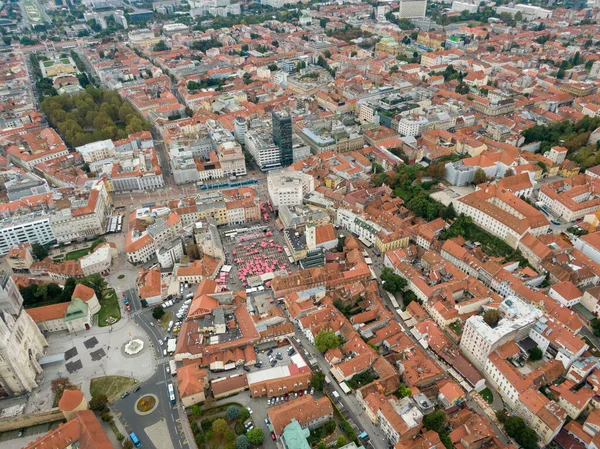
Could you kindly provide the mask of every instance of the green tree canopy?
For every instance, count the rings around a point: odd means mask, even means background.
[[[224,436],[227,430],[229,430],[229,426],[226,421],[225,419],[220,418],[215,420],[212,424],[211,428],[213,432],[214,433],[218,435]]]
[[[384,267],[380,276],[382,280],[384,290],[385,290],[391,293],[396,293],[404,290],[408,285],[406,280],[401,276],[395,273],[392,269],[388,267]]]
[[[340,340],[338,336],[334,332],[330,330],[321,330],[315,338],[315,347],[322,353],[324,353],[330,349],[336,348],[340,346]]]
[[[226,410],[226,416],[229,421],[232,421],[239,418],[240,416],[239,408],[234,405],[230,405]]]
[[[33,255],[35,259],[40,260],[40,261],[48,257],[48,250],[46,246],[36,243],[35,242],[32,246],[32,255]]]
[[[486,323],[487,324],[491,327],[495,327],[501,318],[500,312],[496,309],[487,309],[483,314],[483,318]]]
[[[152,317],[157,320],[161,319],[165,314],[165,310],[161,306],[157,306],[152,309]]]
[[[432,430],[438,433],[442,430],[447,419],[446,414],[442,410],[438,410],[429,414],[428,414],[423,417],[423,424],[428,430]]]
[[[241,435],[237,437],[236,444],[236,449],[250,449],[251,445],[250,441],[246,435]]]
[[[541,360],[543,356],[543,351],[537,346],[528,351],[529,353],[529,360],[532,361],[537,361]]]
[[[315,390],[319,391],[323,391],[323,390],[325,383],[325,379],[326,375],[321,371],[314,371],[311,377],[311,386],[315,388]]]
[[[256,427],[248,431],[246,435],[249,440],[253,445],[258,446],[262,444],[265,436],[263,430],[257,427]]]

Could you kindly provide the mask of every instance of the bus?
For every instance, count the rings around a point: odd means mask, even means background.
[[[135,433],[134,434],[133,432],[129,435],[131,440],[134,445],[134,446],[139,448],[141,445],[141,444]]]
[[[394,308],[394,309],[398,309],[399,307],[398,303],[394,295],[389,292],[387,292],[387,294]]]
[[[347,382],[343,382],[339,383],[339,385],[342,390],[345,394],[349,394],[351,391],[351,390],[346,383]]]
[[[173,383],[168,383],[168,389],[169,399],[172,405],[173,403],[173,406],[176,402]]]

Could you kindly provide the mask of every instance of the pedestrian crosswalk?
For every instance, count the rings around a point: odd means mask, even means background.
[[[168,364],[170,359],[168,358],[170,357],[159,357],[157,363],[160,364],[164,364],[164,363]]]

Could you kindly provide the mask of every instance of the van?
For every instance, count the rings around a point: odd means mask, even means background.
[[[188,305],[191,304],[193,296],[193,294],[190,294],[186,296],[186,301],[184,301],[184,305]]]

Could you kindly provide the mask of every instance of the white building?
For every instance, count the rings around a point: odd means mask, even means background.
[[[336,225],[358,236],[360,240],[366,241],[373,245],[376,243],[377,235],[383,228],[379,225],[348,209],[342,208],[338,208],[336,218]]]
[[[423,128],[428,124],[428,120],[424,118],[402,118],[398,123],[398,131],[401,135],[406,136],[418,136]]]
[[[456,0],[452,2],[451,10],[459,12],[466,11],[473,13],[477,12],[479,5],[478,1],[477,3],[465,1],[456,1]]]
[[[182,240],[179,238],[173,240],[162,245],[156,252],[157,259],[162,268],[169,268],[173,266],[180,261],[184,254],[184,250]]]
[[[16,247],[22,243],[28,243],[33,244],[38,243],[43,245],[55,241],[56,239],[50,223],[50,216],[39,212],[23,216],[15,216],[0,221],[0,255],[6,255],[11,247]]]
[[[305,194],[314,191],[314,179],[311,175],[298,172],[288,171],[279,173],[269,173],[267,181],[269,194],[273,207],[277,208],[281,205],[292,206],[301,205]]]
[[[398,18],[423,18],[426,14],[427,0],[400,0],[399,7]]]
[[[542,316],[542,312],[538,309],[515,296],[509,296],[498,307],[502,317],[495,327],[491,327],[486,323],[481,315],[471,316],[466,322],[460,343],[460,347],[465,356],[480,370],[486,365],[489,354],[505,343],[517,339],[525,338],[534,324]]]
[[[108,271],[112,263],[112,259],[111,248],[109,244],[101,244],[93,252],[79,259],[80,266],[85,276],[92,274],[100,273]]]
[[[77,147],[74,149],[82,155],[84,162],[91,163],[100,161],[114,157],[116,152],[115,147],[112,140],[108,139],[109,140],[98,141]]]
[[[0,298],[7,298],[11,300],[0,302],[0,393],[12,396],[30,392],[39,386],[39,382],[42,369],[38,362],[48,344],[33,320],[22,308],[22,298],[16,286],[10,276],[5,273],[0,278]]]
[[[270,136],[266,136],[260,131],[250,130],[245,133],[245,145],[247,150],[261,169],[277,168],[281,166],[281,153],[279,147],[275,144]]]
[[[56,211],[51,217],[51,224],[54,236],[58,242],[65,242],[87,237],[102,235],[106,232],[106,227],[110,205],[108,194],[105,185],[103,181],[96,181],[92,187],[88,197],[80,200],[75,200],[71,202],[71,207]]]

